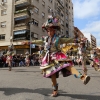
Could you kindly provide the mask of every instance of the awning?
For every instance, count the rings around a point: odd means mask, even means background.
[[[27,32],[29,32],[29,30],[20,30],[18,31],[14,31],[14,35],[25,34]]]
[[[16,21],[24,19],[27,19],[29,17],[27,16],[23,16],[15,18],[15,22]]]

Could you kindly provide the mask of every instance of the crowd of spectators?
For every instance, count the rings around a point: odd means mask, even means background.
[[[26,55],[20,54],[13,54],[12,57],[12,62],[11,60],[12,66],[13,67],[19,67],[26,66],[26,62],[25,61]],[[39,61],[40,63],[39,59],[39,55],[38,54],[34,54],[34,52],[31,56],[29,53],[29,56],[30,64],[28,65],[33,66],[39,66],[40,65]],[[0,67],[8,67],[8,65],[6,63],[7,56],[8,55],[4,54],[0,57]]]

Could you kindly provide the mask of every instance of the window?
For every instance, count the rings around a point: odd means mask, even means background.
[[[6,10],[1,10],[1,14],[2,16],[7,14],[6,11],[8,10],[4,9]]]
[[[45,6],[45,2],[42,0],[42,5]]]
[[[4,28],[6,27],[6,20],[5,22],[1,22],[1,27]]]
[[[52,4],[52,0],[48,0],[51,2]]]
[[[38,14],[39,13],[39,9],[35,7],[34,10],[34,12]]]
[[[7,0],[1,0],[1,5],[3,6],[6,2],[7,4]]]
[[[66,26],[68,29],[68,24],[66,22]]]
[[[64,25],[64,21],[62,19],[61,21],[61,25]]]
[[[38,24],[39,22],[34,19],[33,18],[33,23],[31,24],[35,24],[33,25],[38,26]]]
[[[66,32],[66,38],[70,37],[69,36],[69,34],[67,30]]]
[[[7,0],[2,0],[2,2],[7,3]]]
[[[34,20],[34,25],[37,26],[38,26],[38,21]]]
[[[51,9],[48,5],[48,13],[50,13]]]
[[[16,2],[20,0],[15,0],[15,2]]]
[[[57,12],[60,16],[61,15],[61,11],[58,7]]]
[[[33,32],[31,32],[32,36],[30,36],[34,39],[38,39],[38,34]]]
[[[46,17],[45,16],[45,13],[42,12],[42,18]]]
[[[61,14],[62,18],[64,16],[62,12]]]
[[[68,19],[67,15],[66,17],[66,21]]]
[[[66,2],[66,7],[68,7],[68,4]]]
[[[1,34],[3,35],[0,35],[0,40],[5,40],[5,34]]]

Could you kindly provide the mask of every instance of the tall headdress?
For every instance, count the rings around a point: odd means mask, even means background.
[[[55,15],[57,14],[52,11],[51,12],[51,15],[48,15],[47,20],[42,26],[42,29],[43,27],[46,31],[49,27],[51,27],[57,30],[60,30],[60,20],[58,16]]]

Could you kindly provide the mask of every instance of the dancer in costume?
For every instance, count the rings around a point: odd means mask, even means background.
[[[9,70],[10,72],[12,69],[12,59],[13,49],[13,45],[9,46],[8,47],[7,56],[6,60],[6,64],[8,64]]]
[[[40,69],[44,70],[43,71],[43,76],[47,78],[51,78],[53,90],[53,92],[51,96],[55,97],[56,96],[58,95],[58,84],[56,78],[60,77],[59,76],[59,73],[61,70],[63,77],[66,77],[73,74],[76,78],[78,78],[82,80],[84,84],[87,84],[89,82],[90,78],[90,77],[84,74],[85,75],[83,75],[74,68],[73,65],[72,61],[68,58],[67,58],[66,54],[65,54],[62,52],[61,51],[62,48],[60,48],[61,45],[70,43],[74,41],[74,39],[68,38],[59,38],[61,37],[57,36],[56,31],[61,29],[60,28],[59,18],[55,16],[50,15],[49,17],[48,15],[48,20],[43,24],[42,28],[44,28],[47,32],[48,34],[49,35],[44,37],[40,40],[36,40],[32,41],[32,43],[42,45],[44,45],[44,50],[45,54],[42,60],[42,65],[41,63]],[[24,42],[22,43],[24,44],[30,44],[30,42],[26,42],[28,41]]]
[[[78,62],[81,62],[82,64],[82,66],[84,74],[87,74],[87,72],[86,62],[87,58],[87,54],[86,50],[87,50],[85,45],[85,41],[84,40],[81,40],[80,44],[79,42],[78,53],[79,59],[78,57]]]
[[[91,53],[90,65],[96,70],[94,71],[100,71],[100,59],[98,54],[93,50],[92,49],[90,53]]]
[[[25,61],[26,66],[29,67],[30,65],[29,53],[29,52],[24,53],[26,54]]]

